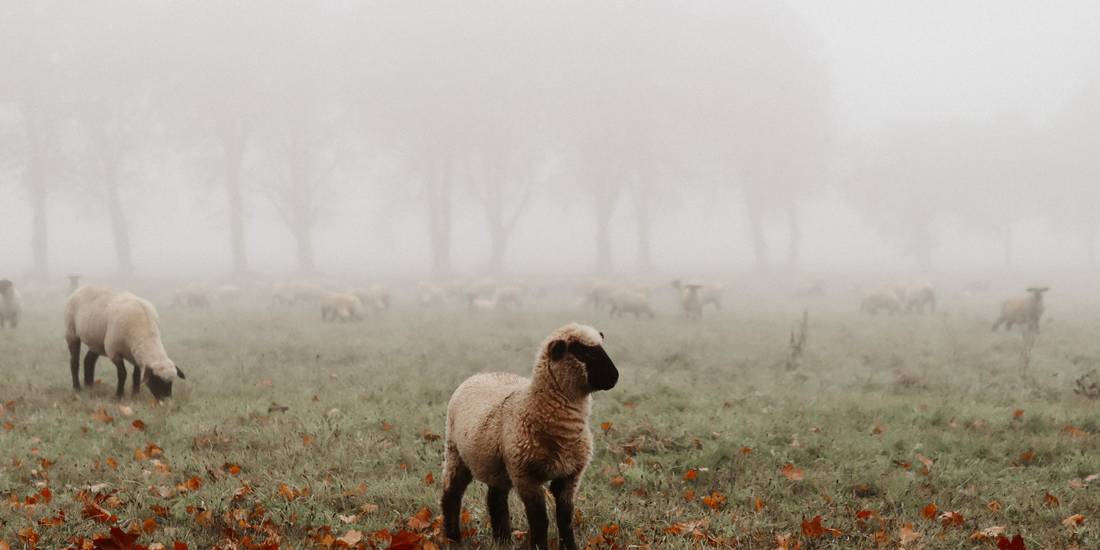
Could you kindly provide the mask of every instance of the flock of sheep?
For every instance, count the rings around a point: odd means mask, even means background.
[[[461,538],[460,515],[464,491],[475,478],[488,486],[487,503],[493,539],[506,544],[513,537],[507,498],[514,488],[525,507],[532,548],[546,549],[549,523],[543,487],[547,482],[555,504],[555,517],[562,549],[578,549],[573,531],[574,503],[581,476],[592,459],[593,440],[589,424],[591,393],[614,388],[620,374],[603,347],[604,334],[591,327],[573,323],[553,331],[539,346],[531,379],[508,373],[481,373],[468,378],[454,392],[447,407],[442,504],[445,535],[456,542]],[[93,385],[96,361],[103,355],[115,365],[119,379],[115,397],[122,399],[127,378],[126,362],[133,366],[131,395],[137,394],[143,381],[157,400],[171,397],[173,381],[186,377],[167,355],[161,337],[158,313],[152,303],[129,292],[94,286],[79,286],[73,278],[73,290],[65,305],[65,339],[68,345],[73,389],[81,392],[79,369],[83,347],[84,386]],[[322,321],[354,321],[391,308],[393,293],[384,285],[336,289],[321,282],[297,281],[273,284],[269,289],[274,305],[314,304],[320,307]],[[464,298],[469,312],[522,308],[525,294],[538,291],[519,284],[484,280],[449,283],[420,282],[414,290],[420,306],[435,306],[450,298]],[[615,283],[594,279],[575,287],[580,297],[576,305],[617,316],[654,317],[650,297],[657,285]],[[872,315],[883,310],[892,314],[935,312],[935,288],[924,280],[879,286],[864,294],[859,310]],[[719,284],[674,280],[665,287],[676,293],[684,319],[699,320],[706,305],[721,311],[723,288]],[[1038,333],[1046,288],[1032,287],[1025,296],[1006,300],[992,329],[1019,325]],[[212,291],[200,284],[190,284],[176,290],[172,306],[206,308],[215,300],[234,301],[242,290],[228,284]],[[10,280],[0,280],[0,326],[17,327],[22,309],[20,295]],[[795,293],[801,296],[822,290],[816,282]]]

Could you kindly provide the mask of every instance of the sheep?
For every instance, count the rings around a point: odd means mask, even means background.
[[[459,519],[463,493],[474,478],[488,485],[488,507],[493,536],[498,543],[509,543],[512,531],[508,507],[508,496],[512,487],[516,489],[526,509],[531,548],[547,549],[548,522],[542,484],[548,481],[555,500],[557,527],[562,549],[577,550],[572,524],[575,497],[581,477],[592,457],[592,436],[588,423],[592,392],[613,389],[620,374],[603,348],[604,335],[592,327],[571,323],[552,332],[539,347],[531,379],[502,372],[477,374],[465,380],[453,393],[447,408],[442,504],[445,535],[456,543],[461,536]]]
[[[390,308],[392,301],[392,295],[390,289],[383,285],[375,284],[365,288],[358,289],[354,292],[365,306],[372,308],[377,311],[385,311]]]
[[[621,316],[627,314],[633,314],[637,320],[642,314],[654,319],[655,316],[650,305],[649,299],[646,295],[642,293],[624,289],[620,289],[611,295],[610,300],[611,307],[609,313],[611,317]]]
[[[12,281],[3,278],[0,282],[0,328],[4,328],[5,323],[12,328],[17,328],[21,316],[22,308],[22,299],[20,293],[15,287]]]
[[[697,287],[694,292],[696,293],[700,304],[700,316],[702,307],[708,304],[713,305],[717,311],[721,311],[722,307],[721,301],[724,289],[722,285],[715,283],[692,283]],[[681,299],[684,300],[689,292],[688,285],[683,283],[680,279],[674,279],[669,285],[681,292]]]
[[[82,391],[78,375],[81,344],[88,347],[84,360],[84,386],[91,387],[94,383],[95,362],[101,355],[107,357],[115,364],[118,376],[116,398],[123,398],[126,375],[125,361],[134,366],[131,396],[138,394],[144,368],[144,380],[157,401],[171,397],[173,382],[176,378],[185,379],[185,375],[167,355],[161,339],[158,313],[150,302],[128,292],[98,287],[85,286],[80,288],[68,298],[65,310],[65,339],[69,347],[72,382],[75,391]]]
[[[209,291],[204,285],[197,283],[193,283],[176,290],[172,303],[173,306],[190,307],[200,307],[205,308],[210,306],[210,295]]]
[[[365,317],[366,313],[363,304],[357,295],[350,293],[343,293],[329,292],[322,297],[320,302],[321,310],[321,319],[323,322],[330,321],[338,321],[342,322],[355,321],[360,321]]]
[[[609,302],[611,295],[616,289],[614,285],[606,281],[600,280],[596,280],[589,283],[584,290],[581,302],[590,306],[597,311],[601,311]]]
[[[276,304],[283,305],[293,305],[299,303],[317,303],[324,297],[327,292],[323,286],[315,282],[309,281],[290,281],[292,282],[277,283],[272,286],[273,298]]]
[[[899,298],[894,288],[884,287],[880,287],[865,294],[860,305],[860,312],[874,315],[881,311],[885,311],[891,314],[896,314],[901,313],[904,307],[903,301]]]
[[[1001,314],[991,328],[995,332],[1004,323],[1006,330],[1011,330],[1014,324],[1024,325],[1026,329],[1037,334],[1040,332],[1039,321],[1044,311],[1043,295],[1050,287],[1030,287],[1026,289],[1029,295],[1013,298],[1005,301],[1002,306]]]
[[[931,313],[935,313],[936,301],[934,288],[928,281],[922,280],[915,281],[899,282],[894,284],[892,289],[896,297],[902,304],[906,313],[916,313],[923,314],[928,306]]]

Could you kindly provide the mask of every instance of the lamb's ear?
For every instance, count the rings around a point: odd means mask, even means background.
[[[552,341],[549,345],[549,355],[551,360],[556,361],[561,360],[565,355],[567,350],[567,346],[565,341],[559,339]]]
[[[178,378],[182,379],[186,379],[186,377],[181,369],[177,366],[175,367]]]
[[[598,332],[600,336],[601,340],[605,339],[605,336],[603,332],[602,331],[598,331]]]

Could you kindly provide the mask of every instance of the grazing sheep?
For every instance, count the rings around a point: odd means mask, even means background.
[[[1014,324],[1024,325],[1026,329],[1036,333],[1040,333],[1039,321],[1044,311],[1043,294],[1050,289],[1046,287],[1030,287],[1025,290],[1030,294],[1006,300],[1003,304],[1000,316],[993,325],[992,330],[995,331],[1004,323],[1006,330],[1011,330]]]
[[[197,283],[193,283],[176,290],[172,304],[173,306],[190,307],[198,307],[205,308],[210,306],[210,295],[209,291],[204,285]]]
[[[359,297],[354,294],[348,293],[339,293],[331,292],[325,294],[321,299],[320,303],[321,309],[321,319],[323,322],[334,321],[346,322],[353,321],[360,321],[365,317],[366,313],[364,306]]]
[[[906,312],[923,314],[927,306],[930,313],[935,313],[936,304],[935,291],[931,283],[924,281],[913,281],[900,287],[898,296],[904,303]]]
[[[715,283],[692,283],[697,287],[693,292],[697,293],[697,298],[700,304],[700,315],[702,307],[708,304],[713,305],[717,311],[721,311],[722,307],[721,301],[724,290],[722,285]],[[690,291],[688,285],[683,283],[680,279],[676,279],[670,282],[670,285],[680,291],[682,302]]]
[[[597,280],[592,282],[585,288],[582,303],[586,304],[598,311],[601,311],[605,305],[609,303],[611,295],[615,292],[616,287],[607,281]]]
[[[609,314],[613,317],[621,316],[627,314],[633,314],[636,320],[643,315],[653,318],[655,317],[651,307],[649,299],[646,295],[639,292],[623,289],[621,289],[612,294],[610,301],[611,306]]]
[[[879,288],[866,293],[861,302],[860,312],[874,315],[881,311],[885,311],[891,314],[896,314],[901,313],[904,307],[903,301],[899,298],[894,288]]]
[[[508,494],[514,486],[526,507],[531,548],[547,549],[548,520],[542,484],[548,481],[556,504],[556,521],[562,549],[577,550],[572,524],[575,497],[581,476],[591,460],[593,443],[588,421],[592,392],[614,388],[619,374],[603,347],[603,335],[594,328],[573,323],[554,330],[540,346],[531,379],[508,373],[482,373],[470,377],[456,389],[448,404],[442,504],[445,535],[456,542],[461,536],[459,518],[463,493],[472,480],[476,479],[488,485],[488,510],[494,539],[500,543],[509,543],[512,531],[508,507]]]
[[[377,311],[385,311],[390,308],[392,301],[392,295],[390,289],[383,285],[375,284],[363,289],[358,289],[354,292],[366,307],[370,307]]]
[[[184,374],[167,355],[161,340],[158,314],[151,303],[130,293],[111,289],[85,286],[80,288],[70,296],[66,304],[65,315],[66,327],[65,336],[70,352],[70,365],[73,387],[77,391],[81,390],[78,374],[81,344],[88,347],[84,360],[84,385],[90,388],[94,383],[94,372],[97,359],[102,355],[108,357],[116,366],[118,377],[116,397],[122,399],[126,375],[125,361],[134,366],[133,374],[132,397],[140,390],[143,368],[145,382],[156,399],[160,400],[171,397],[173,381],[177,378],[184,379]]]
[[[17,327],[20,319],[22,308],[22,300],[19,292],[11,281],[3,278],[0,282],[0,328],[4,328],[5,323],[12,328]]]

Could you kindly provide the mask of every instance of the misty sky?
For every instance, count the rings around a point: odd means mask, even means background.
[[[860,147],[875,148],[893,128],[908,125],[994,125],[1010,119],[1041,134],[1069,117],[1100,78],[1100,2],[889,2],[805,0],[788,5],[800,20],[814,60],[826,69],[821,92],[827,99],[832,136],[829,165],[802,204],[802,264],[811,270],[876,267],[916,270],[917,264],[890,238],[881,234],[851,200],[844,186],[853,173],[850,153]],[[356,181],[332,185],[314,236],[319,270],[382,273],[428,269],[429,251],[424,209],[414,187],[384,159],[356,147]],[[136,268],[139,273],[224,274],[231,259],[226,240],[225,201],[216,176],[195,171],[160,145],[141,162],[158,164],[156,185],[133,184],[125,189]],[[754,255],[739,188],[712,181],[677,181],[669,199],[660,201],[653,227],[653,253],[657,267],[665,271],[749,268]],[[559,267],[565,257],[583,272],[593,259],[591,207],[568,186],[540,185],[508,245],[507,265],[513,272]],[[100,204],[79,194],[53,188],[49,212],[51,271],[111,274],[115,266],[109,224]],[[1012,222],[1014,263],[1083,268],[1086,244],[1040,214],[1021,209]],[[5,244],[0,259],[0,273],[20,273],[31,265],[30,214],[18,183],[19,161],[0,155],[0,232]],[[272,205],[253,192],[245,205],[249,256],[254,269],[268,273],[294,269],[294,244]],[[951,220],[936,223],[935,263],[938,269],[998,267],[1003,254],[998,236]],[[474,273],[485,265],[489,242],[479,206],[460,185],[455,192],[452,258],[458,272]],[[637,252],[632,199],[624,195],[611,218],[613,261],[617,269],[630,270]],[[768,213],[765,228],[772,255],[780,264],[788,232],[782,215]],[[246,190],[264,176],[269,156],[253,155],[245,172]],[[927,191],[937,203],[952,186],[929,185]],[[991,203],[996,204],[998,187],[985,183]],[[371,52],[352,50],[347,55],[370,56]],[[0,113],[0,125],[13,119]],[[925,200],[919,189],[912,200]],[[687,9],[682,17],[699,16]]]

